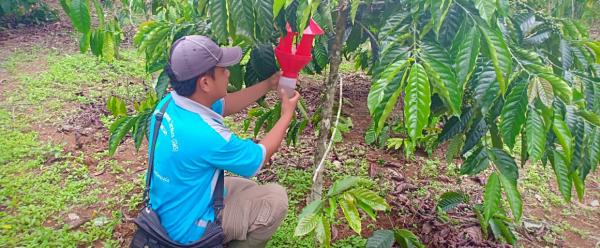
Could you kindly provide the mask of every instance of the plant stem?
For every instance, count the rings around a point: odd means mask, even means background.
[[[341,63],[341,50],[343,43],[344,34],[346,29],[346,21],[348,14],[348,0],[340,0],[337,7],[338,14],[336,20],[335,40],[330,50],[331,59],[329,76],[324,86],[324,95],[322,111],[322,118],[319,131],[319,136],[316,142],[317,148],[314,155],[315,172],[315,176],[308,201],[308,203],[321,198],[323,187],[323,175],[322,171],[317,171],[319,163],[326,154],[326,148],[327,140],[331,130],[331,120],[333,112],[333,108],[335,97],[335,84],[338,80],[339,74],[339,67]]]

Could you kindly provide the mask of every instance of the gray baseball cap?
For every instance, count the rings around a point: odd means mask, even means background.
[[[191,79],[203,73],[216,66],[223,67],[231,66],[239,63],[242,57],[242,51],[240,47],[220,47],[208,37],[199,35],[185,36],[175,41],[171,49],[169,62],[171,69],[175,75],[177,81],[182,81]]]

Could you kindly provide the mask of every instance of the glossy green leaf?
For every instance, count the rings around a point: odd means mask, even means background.
[[[499,176],[497,172],[493,172],[488,178],[485,188],[483,201],[484,207],[484,217],[486,221],[489,221],[492,216],[497,212],[500,205],[501,193],[501,189]]]
[[[374,232],[373,232],[372,236],[368,238],[366,245],[366,248],[391,248],[393,245],[395,241],[394,232],[390,230],[378,230]]]
[[[112,156],[115,152],[118,146],[121,142],[127,133],[132,129],[136,122],[136,116],[124,116],[114,122],[110,129],[111,133],[109,139],[109,156]]]
[[[571,173],[573,184],[574,184],[577,195],[580,202],[583,202],[583,198],[585,193],[585,188],[584,181],[579,177],[577,173]]]
[[[250,39],[254,38],[254,14],[253,5],[252,1],[246,0],[231,0],[231,8],[230,10],[236,27],[235,29],[236,35],[241,35]]]
[[[421,137],[423,128],[427,125],[430,111],[430,105],[431,101],[430,88],[428,78],[422,65],[415,63],[411,68],[406,87],[404,102],[404,117],[405,123],[409,137],[414,141]]]
[[[273,35],[274,31],[273,20],[273,0],[253,0],[254,2],[255,13],[256,23],[257,26],[260,31],[260,36],[257,35],[256,39],[263,41],[269,41]]]
[[[519,175],[518,172],[518,168],[513,158],[505,151],[501,149],[495,147],[488,150],[488,156],[490,160],[495,164],[496,168],[500,171],[501,175],[505,177],[512,183],[516,185]]]
[[[306,235],[311,232],[316,228],[318,224],[321,220],[320,215],[316,214],[309,214],[298,220],[298,223],[294,231],[294,236],[302,236]]]
[[[462,31],[464,31],[464,33],[457,35],[457,37],[452,44],[457,46],[454,52],[454,68],[456,72],[458,84],[463,88],[464,88],[474,71],[476,67],[476,62],[479,52],[481,44],[480,43],[480,33],[474,26]]]
[[[532,81],[529,84],[528,92],[529,98],[529,103],[533,103],[536,98],[539,98],[542,103],[547,107],[551,107],[553,103],[554,99],[554,94],[552,86],[547,80],[538,77],[534,77]]]
[[[570,103],[572,98],[572,91],[569,85],[561,78],[553,74],[549,74],[543,73],[542,74],[538,74],[539,77],[543,78],[549,82],[552,86],[555,95],[556,95],[562,100],[566,103]]]
[[[402,91],[402,81],[405,69],[408,65],[408,61],[399,60],[389,66],[383,71],[378,80],[374,81],[370,89],[367,99],[367,104],[373,118],[376,134],[380,133],[387,119],[392,112]]]
[[[565,162],[566,161],[570,162],[572,157],[573,139],[570,131],[565,122],[557,116],[555,115],[553,120],[553,124],[552,126],[554,133],[558,139],[560,143],[564,153]]]
[[[489,167],[489,161],[487,151],[480,146],[465,160],[460,169],[460,173],[464,175],[475,175]]]
[[[374,192],[373,191],[362,188],[357,188],[350,191],[348,192],[358,201],[363,203],[367,205],[374,210],[380,211],[384,211],[388,209],[389,207],[384,198],[380,196]]]
[[[445,49],[436,44],[427,44],[422,46],[425,62],[433,69],[429,72],[429,76],[435,78],[433,79],[441,83],[440,86],[444,88],[443,92],[447,92],[446,94],[442,94],[445,99],[449,104],[452,111],[455,115],[459,115],[461,110],[463,87],[458,81],[449,55]]]
[[[348,176],[344,178],[336,181],[335,181],[329,190],[327,196],[330,197],[340,194],[351,188],[355,186],[361,181],[360,177],[354,176]]]
[[[528,113],[525,132],[526,132],[527,146],[527,150],[531,161],[534,165],[540,159],[544,153],[546,142],[546,135],[545,131],[546,129],[544,125],[543,119],[535,108],[530,107]]]
[[[572,179],[567,162],[566,158],[561,151],[554,151],[553,158],[551,161],[556,177],[557,183],[559,187],[559,190],[566,201],[570,201],[571,199],[572,183]]]
[[[355,200],[353,196],[346,192],[347,193],[343,193],[343,197],[339,199],[339,204],[350,227],[353,230],[358,234],[362,233],[361,232],[361,219],[359,215]]]
[[[480,16],[484,19],[489,23],[497,7],[496,5],[496,1],[494,0],[475,0],[474,2],[475,6],[479,11]]]
[[[451,163],[456,156],[460,153],[462,146],[464,142],[464,137],[461,135],[453,137],[448,144],[448,145],[446,153],[446,162]]]
[[[315,230],[316,237],[320,244],[324,247],[330,247],[331,237],[331,227],[328,218],[325,216],[319,216],[317,220],[317,224]]]
[[[468,132],[467,132],[465,137],[466,137],[464,145],[463,144],[462,154],[464,154],[470,150],[478,144],[488,131],[488,126],[487,126],[484,118],[479,117],[479,118],[474,120]]]
[[[499,177],[506,196],[511,209],[514,220],[519,223],[522,216],[523,208],[523,204],[521,196],[518,190],[517,184],[506,177],[502,174],[500,174]]]
[[[585,110],[580,110],[582,111],[578,111],[577,114],[582,117],[590,123],[596,126],[596,127],[600,127],[600,116],[596,114],[593,112]]]
[[[464,108],[459,119],[455,116],[451,117],[445,124],[441,132],[438,137],[438,143],[441,143],[451,138],[460,133],[464,132],[473,113],[473,108]]]
[[[74,26],[78,32],[85,34],[90,32],[91,24],[91,20],[89,6],[89,0],[72,0],[69,7],[70,11],[69,17],[70,16]]]
[[[504,142],[508,147],[512,149],[515,143],[516,137],[520,132],[526,118],[525,113],[527,109],[527,81],[522,80],[520,81],[514,82],[514,86],[508,95],[503,106],[501,115],[500,128]]]
[[[489,220],[489,225],[492,232],[497,239],[503,238],[508,244],[514,245],[516,241],[516,237],[512,231],[507,225],[507,224],[503,219],[495,217],[494,217]]]
[[[418,237],[409,230],[405,229],[395,229],[394,232],[395,239],[398,245],[402,248],[423,248],[425,247],[421,242]]]
[[[469,197],[466,193],[458,191],[450,191],[441,195],[439,200],[437,204],[437,207],[441,209],[446,212],[447,212],[462,203],[468,203],[469,201]]]
[[[504,94],[507,89],[507,81],[512,70],[512,61],[510,53],[507,46],[501,33],[495,30],[491,29],[485,25],[479,25],[482,34],[486,44],[489,58],[494,66],[494,68],[501,93]],[[490,1],[488,0],[480,0],[483,1]]]
[[[214,36],[218,41],[220,43],[225,43],[227,39],[228,35],[228,30],[227,26],[228,18],[227,6],[226,5],[226,0],[209,0],[209,8],[211,24],[211,30]]]
[[[474,85],[474,91],[473,96],[476,101],[475,102],[476,107],[481,108],[481,112],[487,113],[492,106],[493,102],[498,96],[500,92],[500,86],[496,77],[496,74],[493,67],[490,63],[484,63],[479,65],[475,73],[475,77],[473,81]]]

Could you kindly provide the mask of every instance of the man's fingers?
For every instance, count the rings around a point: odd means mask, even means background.
[[[298,91],[294,91],[294,95],[289,99],[291,102],[295,102],[299,99],[300,95]]]
[[[280,97],[282,101],[289,101],[289,98],[287,94],[282,87],[281,89],[280,87],[279,91]]]

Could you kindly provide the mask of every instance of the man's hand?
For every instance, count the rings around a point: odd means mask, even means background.
[[[281,76],[281,71],[279,71],[275,73],[267,79],[265,80],[268,85],[270,90],[274,90],[278,88],[279,82],[279,80]]]
[[[296,106],[300,96],[298,92],[294,90],[294,95],[290,98],[289,98],[282,88],[281,90],[280,88],[279,93],[281,101],[281,117],[289,118],[291,120],[295,112]]]

